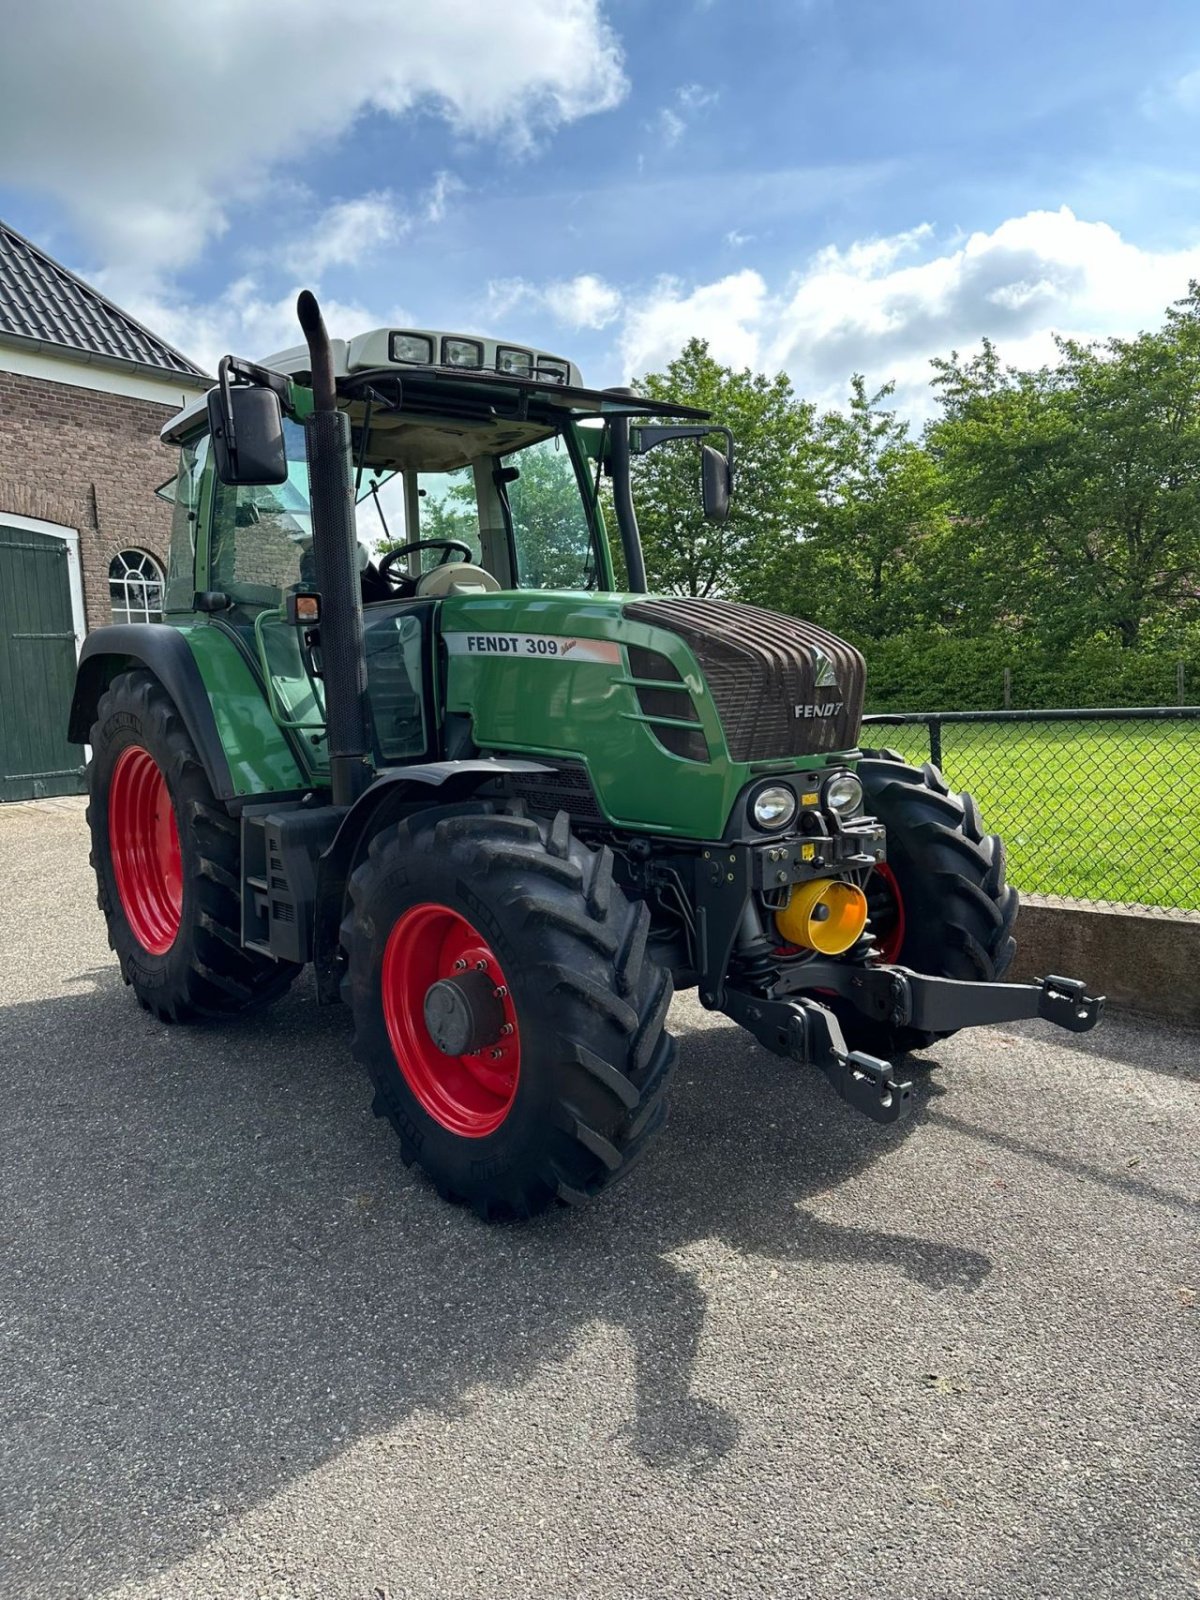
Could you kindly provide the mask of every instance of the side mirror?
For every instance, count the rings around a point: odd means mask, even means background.
[[[221,482],[231,485],[261,486],[282,484],[287,481],[288,471],[280,398],[272,389],[256,386],[232,386],[223,372],[221,384],[207,395],[207,409],[217,474]]]
[[[703,512],[707,521],[724,522],[728,516],[732,491],[732,468],[726,455],[710,445],[703,445],[702,450],[702,468],[701,479]]]

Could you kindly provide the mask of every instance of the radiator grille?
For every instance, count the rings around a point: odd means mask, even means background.
[[[718,600],[681,598],[632,602],[623,609],[626,618],[666,629],[683,638],[695,654],[717,708],[733,760],[749,762],[853,748],[859,736],[866,670],[861,655],[850,645],[810,623],[757,608]]]
[[[511,781],[512,792],[533,810],[553,814],[560,810],[566,811],[573,819],[598,823],[604,818],[586,769],[581,763],[564,763],[548,771],[520,777]]]

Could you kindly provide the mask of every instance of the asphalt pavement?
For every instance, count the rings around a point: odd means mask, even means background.
[[[325,1600],[772,1596],[875,1600],[1200,1596],[1200,1036],[1113,1018],[1088,1037],[1033,1024],[963,1035],[939,1047],[910,1121],[884,1130],[846,1109],[821,1078],[772,1057],[685,997],[672,1014],[683,1045],[667,1131],[627,1183],[591,1209],[555,1211],[531,1224],[489,1227],[443,1202],[401,1159],[349,1054],[346,1015],[317,1007],[310,983],[257,1020],[171,1029],[143,1014],[121,982],[96,909],[80,803],[0,808],[0,1585],[3,1600],[249,1600],[257,1595]]]

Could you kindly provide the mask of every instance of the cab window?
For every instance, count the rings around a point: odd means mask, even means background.
[[[284,434],[288,463],[288,479],[279,486],[232,486],[216,482],[210,546],[210,586],[228,594],[235,604],[278,606],[283,592],[294,585],[315,586],[307,462],[303,428],[291,419],[284,419]]]
[[[516,586],[521,588],[584,589],[595,587],[596,570],[593,534],[574,461],[564,437],[558,434],[503,457],[504,467],[515,469],[517,474],[507,485],[516,567]]]
[[[206,433],[182,445],[177,476],[155,492],[172,506],[172,523],[164,609],[168,612],[191,612],[196,587],[195,570],[195,548],[203,479],[209,452],[209,437]]]

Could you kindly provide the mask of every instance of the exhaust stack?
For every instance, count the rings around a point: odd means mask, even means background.
[[[321,598],[320,636],[333,804],[350,806],[370,783],[368,715],[364,636],[350,461],[351,432],[348,415],[337,409],[331,344],[317,300],[307,289],[298,297],[297,314],[309,348],[314,411],[304,422],[310,483],[314,559]]]

